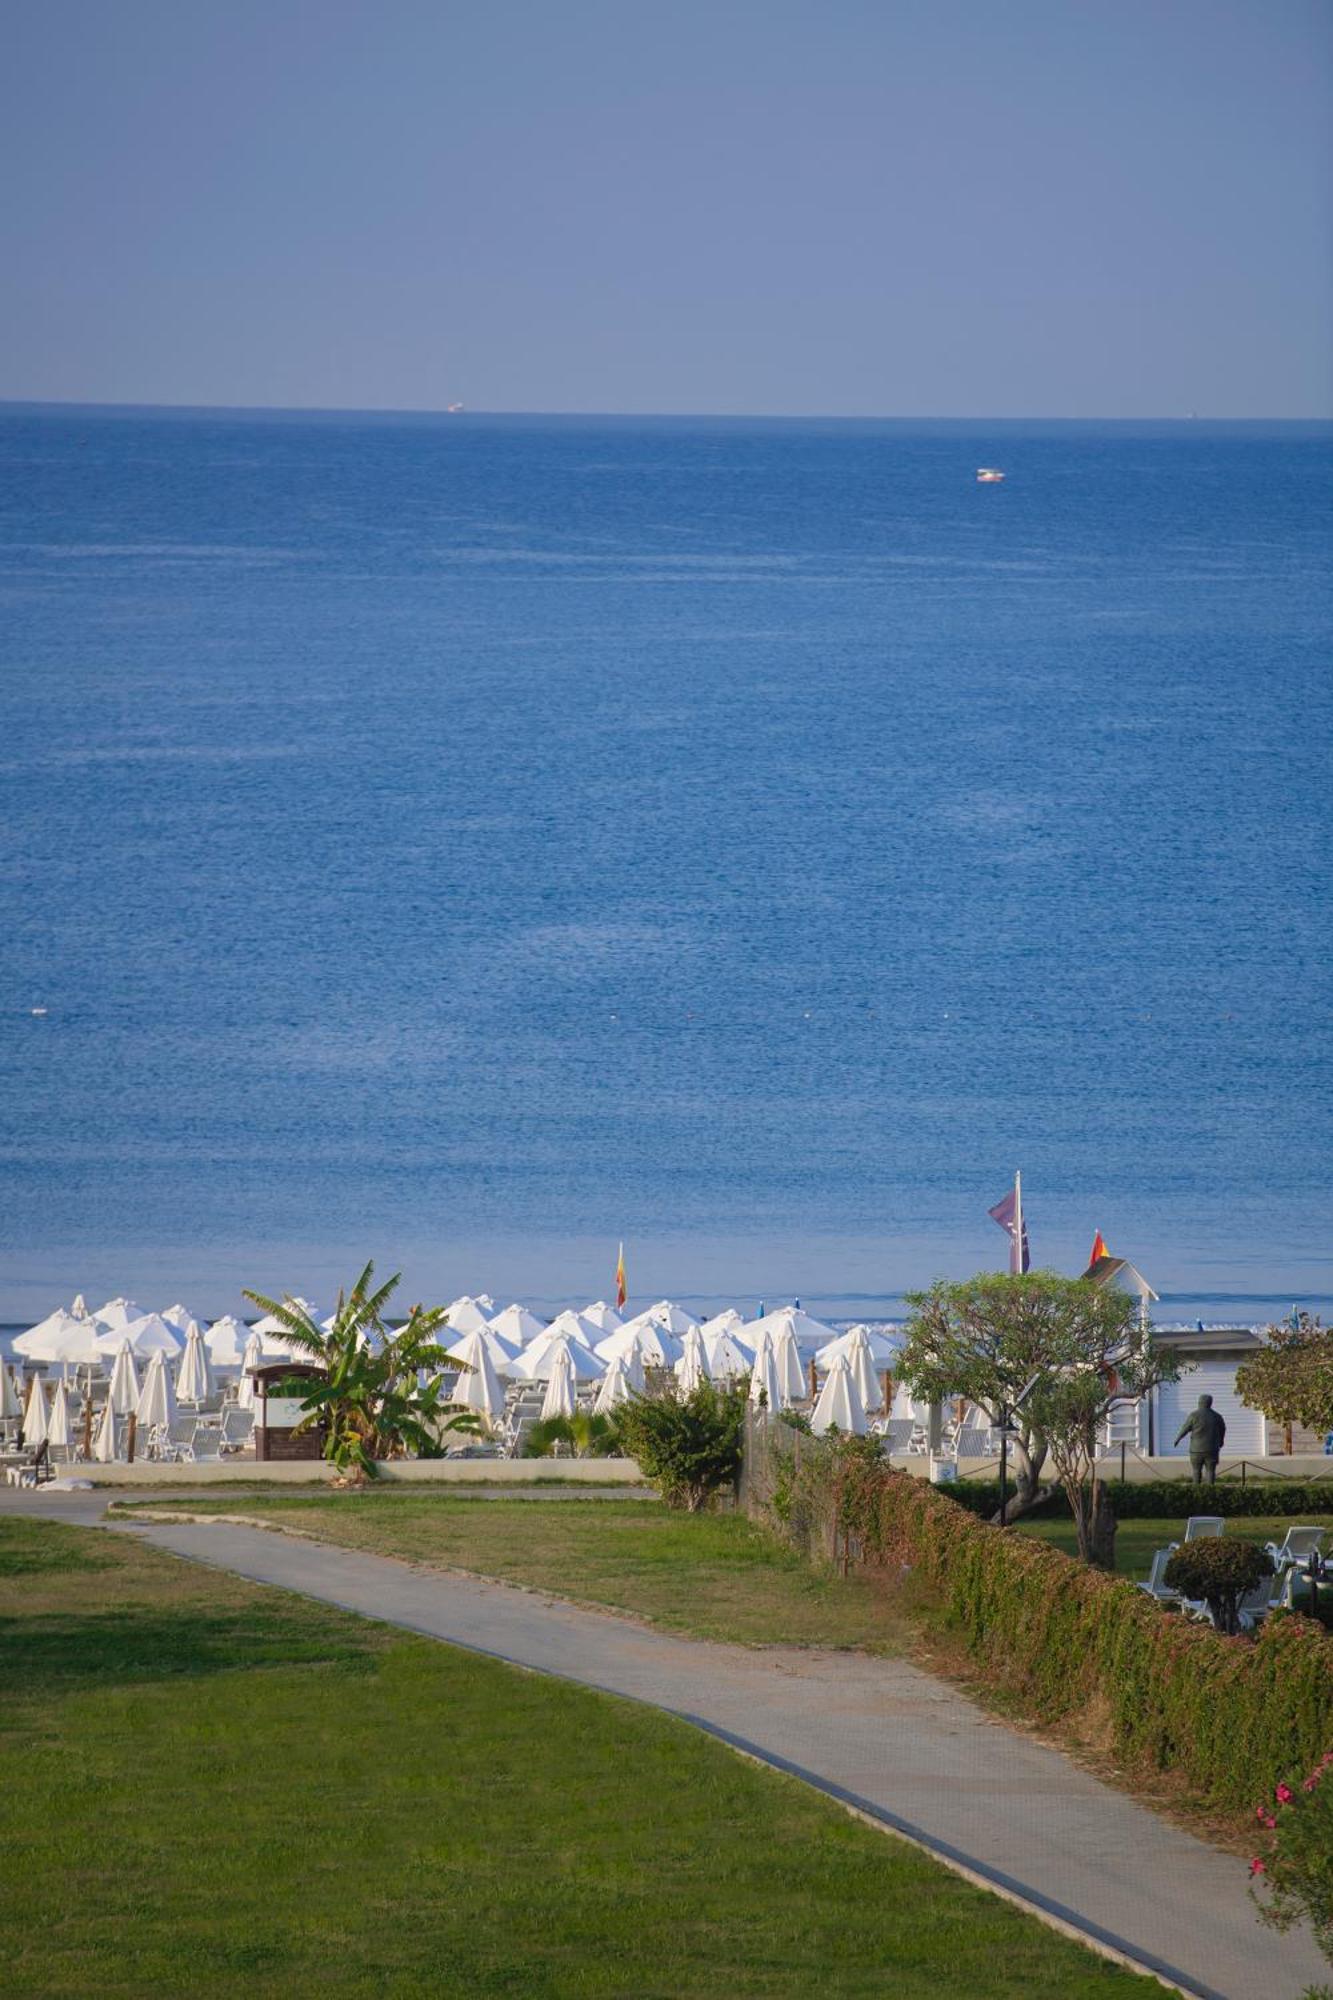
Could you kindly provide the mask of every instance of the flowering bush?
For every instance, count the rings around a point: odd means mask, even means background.
[[[1273,1807],[1259,1805],[1256,1819],[1272,1835],[1267,1854],[1251,1860],[1251,1876],[1269,1892],[1259,1903],[1264,1920],[1282,1931],[1307,1918],[1322,1950],[1333,1962],[1333,1752],[1329,1750],[1297,1788],[1281,1781],[1275,1788]]]

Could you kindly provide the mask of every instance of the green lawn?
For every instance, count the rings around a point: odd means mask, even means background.
[[[39,2000],[138,2000],[142,1994],[388,2000],[420,1995],[604,1996],[859,1995],[1007,2000],[1161,1992],[1154,1983],[1109,1966],[783,1776],[757,1769],[686,1725],[647,1709],[435,1644],[100,1533],[41,1521],[0,1520],[0,1914],[7,1990]]]
[[[1116,1540],[1116,1570],[1146,1581],[1154,1550],[1184,1539],[1185,1517],[1166,1518],[1128,1519],[1118,1525]],[[1281,1544],[1290,1525],[1289,1518],[1229,1518],[1223,1533],[1263,1544],[1271,1540]],[[1077,1547],[1072,1520],[1043,1520],[1037,1517],[1014,1524],[1021,1532],[1032,1534],[1073,1555]],[[1328,1541],[1333,1545],[1333,1521],[1329,1521]],[[1206,1506],[1201,1504],[1198,1512],[1207,1512]]]
[[[789,1644],[896,1651],[907,1641],[907,1627],[872,1581],[814,1566],[738,1513],[680,1515],[654,1501],[579,1499],[470,1500],[442,1494],[373,1488],[359,1493],[237,1494],[174,1503],[192,1513],[221,1512],[279,1521],[341,1544],[423,1563],[460,1568],[610,1607],[701,1638],[751,1644]],[[172,1501],[141,1502],[132,1504],[172,1509]]]
[[[1116,1571],[1146,1582],[1154,1550],[1184,1539],[1185,1517],[1130,1519],[1119,1524],[1116,1539]],[[1263,1544],[1272,1541],[1281,1546],[1291,1521],[1288,1517],[1238,1518],[1228,1519],[1223,1533]],[[1072,1522],[1037,1519],[1014,1524],[1019,1531],[1037,1536],[1072,1555],[1076,1554],[1076,1538]],[[1321,1588],[1318,1615],[1322,1623],[1333,1625],[1333,1585]],[[1297,1593],[1297,1608],[1309,1611],[1308,1597],[1302,1586]],[[1333,1550],[1333,1521],[1329,1521],[1327,1542]]]

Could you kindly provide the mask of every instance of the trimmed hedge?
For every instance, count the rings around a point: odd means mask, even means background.
[[[1188,1479],[1154,1482],[1105,1482],[1116,1520],[1152,1518],[1183,1519],[1193,1513],[1212,1514],[1229,1518],[1280,1517],[1294,1520],[1333,1514],[1333,1477],[1323,1482],[1274,1481],[1241,1483],[1231,1481],[1201,1488]],[[999,1508],[999,1481],[961,1481],[935,1489],[969,1512],[988,1520]],[[1063,1489],[1056,1488],[1052,1498],[1042,1503],[1035,1518],[1068,1519],[1071,1511]],[[1011,1504],[1015,1489],[1009,1486]]]
[[[1256,1639],[1228,1638],[1162,1610],[1125,1579],[1086,1567],[1034,1537],[1004,1531],[965,1514],[943,1490],[886,1466],[854,1441],[815,1454],[804,1440],[798,1463],[782,1456],[770,1506],[782,1493],[791,1530],[809,1550],[826,1552],[835,1526],[846,1549],[873,1565],[910,1568],[923,1577],[968,1651],[1037,1718],[1050,1724],[1092,1713],[1108,1724],[1118,1758],[1128,1766],[1177,1773],[1202,1803],[1252,1817],[1256,1799],[1304,1777],[1333,1741],[1333,1645],[1320,1626],[1295,1613],[1269,1616]],[[766,1469],[761,1466],[748,1491],[761,1507]]]

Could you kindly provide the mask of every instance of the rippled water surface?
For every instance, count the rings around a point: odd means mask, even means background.
[[[364,1245],[429,1283],[547,1292],[603,1290],[621,1234],[647,1287],[882,1293],[1003,1252],[984,1210],[1023,1167],[1036,1257],[1074,1265],[1095,1227],[1177,1293],[1328,1290],[1331,435],[1324,429],[160,417],[0,411],[0,758],[4,785],[0,1019],[0,1305],[19,1317],[86,1280],[112,1290],[191,1276],[220,1310],[241,1282],[282,1284],[346,1268]],[[979,463],[1003,465],[1004,485],[977,486]]]

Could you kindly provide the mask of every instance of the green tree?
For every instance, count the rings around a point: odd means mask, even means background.
[[[654,1393],[636,1396],[621,1407],[619,1427],[623,1448],[635,1460],[669,1506],[699,1512],[723,1486],[735,1486],[741,1470],[746,1390],[744,1386],[723,1389],[707,1380],[685,1397],[670,1377]]]
[[[1265,1332],[1265,1347],[1238,1367],[1235,1381],[1242,1403],[1287,1428],[1287,1446],[1290,1451],[1292,1426],[1299,1424],[1324,1435],[1333,1429],[1333,1331],[1307,1312],[1299,1312],[1295,1320],[1269,1326]]]
[[[482,1427],[474,1413],[451,1412],[444,1403],[442,1372],[449,1360],[438,1338],[447,1321],[446,1309],[415,1306],[398,1332],[390,1332],[382,1316],[401,1278],[397,1275],[372,1292],[373,1264],[368,1263],[348,1294],[340,1292],[332,1326],[327,1332],[289,1296],[279,1302],[248,1289],[244,1295],[279,1320],[287,1340],[323,1372],[322,1380],[298,1379],[288,1385],[307,1413],[301,1429],[323,1420],[328,1424],[324,1455],[344,1473],[360,1479],[376,1477],[377,1462],[413,1452],[421,1456],[437,1455],[442,1434],[453,1431],[475,1433]]]
[[[1156,1344],[1150,1327],[1140,1323],[1137,1301],[1118,1290],[1044,1270],[1020,1275],[984,1273],[961,1283],[939,1282],[927,1292],[909,1295],[912,1312],[897,1373],[913,1395],[935,1401],[958,1395],[975,1403],[997,1425],[1010,1412],[1018,1434],[1013,1440],[1019,1494],[1014,1513],[1033,1503],[1039,1472],[1048,1456],[1068,1497],[1082,1559],[1113,1569],[1116,1519],[1097,1466],[1108,1413],[1116,1402],[1137,1399],[1159,1383],[1178,1378],[1179,1360]]]

